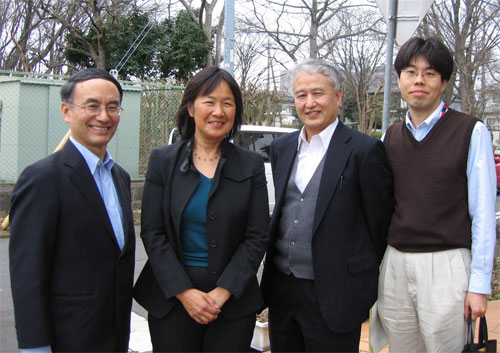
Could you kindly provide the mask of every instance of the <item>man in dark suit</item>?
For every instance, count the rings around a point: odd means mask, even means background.
[[[133,281],[135,240],[131,208],[130,179],[126,171],[113,162],[106,149],[119,124],[123,91],[117,80],[103,70],[87,69],[73,75],[61,90],[61,111],[71,130],[71,137],[62,150],[27,167],[20,176],[12,194],[11,205],[10,273],[16,325],[19,347],[24,351],[48,352],[53,351],[119,351],[126,352],[128,348]]]
[[[292,72],[294,97],[298,115],[304,126],[301,131],[276,139],[271,146],[271,159],[276,195],[276,204],[271,222],[269,243],[261,286],[269,311],[271,348],[272,352],[313,351],[358,352],[361,326],[376,298],[378,270],[386,245],[385,239],[393,208],[392,199],[393,188],[391,172],[382,142],[343,126],[337,117],[342,95],[340,81],[334,69],[320,60],[310,59],[296,66]]]

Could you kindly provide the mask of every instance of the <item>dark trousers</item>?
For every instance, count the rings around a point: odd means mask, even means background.
[[[148,314],[149,329],[154,352],[249,352],[256,318],[255,313],[233,320],[227,320],[220,313],[217,319],[206,325],[197,324],[188,314],[180,301],[164,318],[158,319]],[[214,288],[209,282],[209,276],[205,267],[185,267],[195,288],[207,292]]]
[[[272,287],[271,301],[269,307],[269,321],[271,350],[273,353],[280,352],[359,352],[359,345],[361,329],[361,324],[357,329],[343,333],[337,333],[330,330],[327,326],[320,311],[315,292],[314,281],[295,278],[293,275],[286,275],[276,270]]]

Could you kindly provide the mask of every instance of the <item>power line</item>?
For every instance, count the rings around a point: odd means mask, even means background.
[[[110,70],[110,73],[116,78],[121,70],[145,38],[148,34],[154,25],[154,21],[150,20],[143,28],[134,41],[130,46],[119,62],[114,69]]]

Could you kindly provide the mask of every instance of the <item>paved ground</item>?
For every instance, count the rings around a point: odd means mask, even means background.
[[[17,340],[15,336],[13,309],[12,300],[10,290],[10,280],[8,270],[8,246],[9,238],[1,238],[0,241],[0,352],[17,352]]]
[[[134,300],[133,305],[131,323],[131,336],[129,344],[129,350],[135,352],[148,352],[152,351],[151,344],[147,322],[147,311],[139,305]],[[147,257],[142,241],[139,235],[141,230],[136,225],[136,252],[135,275],[134,283],[145,264]]]

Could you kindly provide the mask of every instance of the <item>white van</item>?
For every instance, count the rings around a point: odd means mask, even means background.
[[[297,130],[294,128],[288,128],[264,126],[242,125],[240,128],[240,132],[232,142],[252,151],[258,152],[262,156],[264,160],[269,202],[270,214],[273,211],[275,202],[273,177],[272,174],[270,162],[270,145],[273,140],[278,137]],[[171,132],[169,138],[169,144],[180,141],[180,135],[176,127]]]

